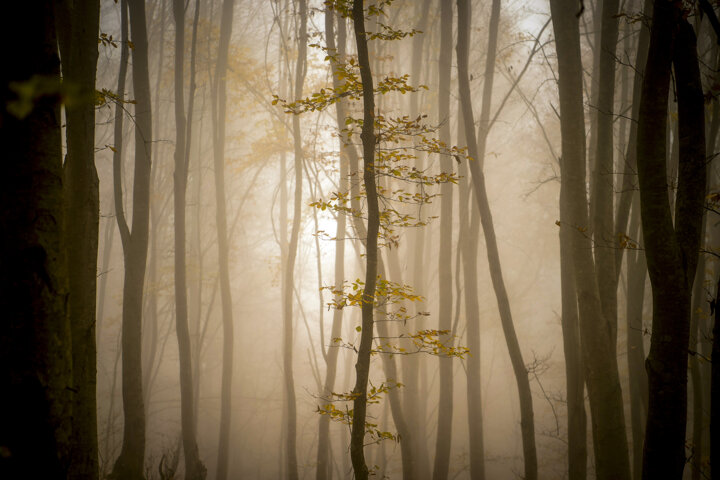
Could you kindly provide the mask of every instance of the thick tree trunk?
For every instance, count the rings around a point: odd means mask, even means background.
[[[139,0],[127,0],[130,14],[130,27],[133,46],[132,52],[133,64],[133,85],[135,100],[135,166],[134,171],[132,229],[128,228],[122,209],[122,195],[116,196],[116,213],[124,245],[125,273],[123,289],[122,340],[122,376],[124,420],[123,447],[113,469],[113,477],[120,480],[144,478],[145,422],[142,387],[141,336],[143,296],[148,245],[152,124],[145,3]],[[114,182],[120,182],[119,176]]]
[[[221,392],[221,404],[217,468],[217,480],[225,480],[228,476],[229,442],[232,396],[232,378],[234,355],[234,336],[232,302],[229,275],[229,253],[224,174],[225,156],[226,94],[228,56],[234,6],[234,0],[223,0],[220,33],[220,39],[212,94],[214,145],[213,143],[216,205],[216,221],[218,241],[218,257],[223,325],[223,350]]]
[[[67,306],[72,338],[73,400],[73,419],[72,448],[68,475],[75,479],[98,479],[97,421],[96,406],[96,295],[99,222],[99,185],[94,156],[95,118],[95,74],[98,54],[99,0],[84,0],[57,4],[62,13],[57,17],[67,19],[67,24],[59,27],[67,33],[59,36],[62,59],[63,83],[76,94],[66,105],[66,122],[67,154],[64,166],[65,200],[65,243],[67,250],[68,271],[69,293]]]
[[[438,320],[438,330],[452,330],[452,208],[454,184],[443,183],[441,189],[440,236],[438,256],[438,289],[439,295]],[[433,480],[447,480],[449,471],[452,434],[453,400],[453,358],[439,356],[439,395],[437,431]],[[447,145],[451,144],[450,137],[450,83],[452,56],[452,3],[448,1],[440,1],[441,17],[440,48],[438,60],[439,84],[438,107],[439,140]],[[444,154],[440,159],[441,172],[452,174],[454,159]],[[440,341],[447,344],[453,341],[452,335],[449,333],[438,338]]]
[[[629,479],[630,472],[621,392],[616,358],[610,333],[602,313],[590,244],[583,235],[588,225],[588,217],[585,182],[585,134],[583,105],[582,72],[578,22],[575,3],[558,0],[553,0],[550,5],[556,40],[562,141],[561,217],[564,221],[559,228],[568,232],[580,320],[580,334],[585,368],[585,379],[590,399],[597,477],[601,479]]]
[[[190,480],[203,480],[207,472],[199,457],[195,428],[195,409],[193,403],[192,355],[188,319],[186,256],[186,202],[189,148],[190,140],[184,102],[185,4],[184,0],[173,0],[173,9],[175,24],[175,52],[174,85],[176,137],[174,159],[175,168],[174,173],[174,276],[176,320],[176,332],[178,341],[182,438],[184,453],[186,478]]]
[[[614,112],[616,47],[618,36],[618,0],[603,0],[601,26],[600,45],[596,45],[596,51],[599,55],[599,84],[597,104],[597,128],[596,151],[592,180],[593,184],[591,204],[594,206],[592,214],[592,223],[595,247],[594,251],[595,257],[597,280],[603,314],[610,337],[611,350],[616,351],[617,335],[617,280],[615,258],[616,235],[613,214],[614,178]],[[594,442],[595,454],[598,458],[598,444]]]
[[[363,123],[361,137],[363,148],[363,177],[367,201],[366,278],[363,292],[361,337],[356,364],[356,382],[353,391],[354,396],[350,454],[356,480],[367,480],[369,473],[364,454],[364,444],[367,401],[367,388],[370,366],[370,356],[374,326],[374,301],[378,263],[379,209],[374,167],[375,155],[374,112],[375,107],[373,83],[368,53],[363,4],[363,0],[353,0],[352,9],[352,17],[363,91]]]
[[[649,390],[649,401],[643,463],[643,478],[681,478],[685,463],[685,445],[687,390],[687,354],[690,320],[690,295],[698,257],[705,183],[705,147],[704,104],[696,51],[695,35],[690,24],[682,18],[681,6],[658,0],[655,4],[650,45],[642,92],[638,132],[638,163],[643,233],[649,273],[653,289],[653,324],[650,351],[646,362]],[[667,191],[665,130],[667,118],[667,103],[670,81],[671,60],[675,67],[679,112],[679,145],[680,158],[674,227]]]
[[[524,363],[514,326],[508,297],[503,278],[496,238],[482,169],[490,114],[490,107],[500,10],[500,0],[493,0],[491,13],[489,35],[483,90],[483,102],[478,129],[480,133],[477,141],[473,129],[474,123],[468,74],[467,53],[469,46],[469,30],[464,22],[459,22],[457,50],[458,66],[458,82],[470,156],[474,159],[469,162],[476,202],[479,209],[487,250],[488,261],[492,283],[495,291],[501,322],[517,384],[520,403],[521,421],[525,474],[527,480],[537,479],[537,456],[535,444],[533,408],[527,368]],[[469,3],[465,0],[458,0],[458,18],[469,18]]]
[[[3,57],[9,65],[0,72],[0,139],[3,145],[4,172],[0,181],[0,307],[4,317],[0,325],[0,380],[4,391],[0,398],[0,444],[4,453],[0,459],[0,478],[67,478],[71,439],[72,379],[71,341],[66,302],[68,287],[63,236],[63,182],[60,119],[60,82],[56,32],[52,8],[32,2],[21,2],[6,5],[1,34]],[[25,85],[37,85],[38,80],[50,90],[27,104],[22,102],[10,86],[13,81]]]

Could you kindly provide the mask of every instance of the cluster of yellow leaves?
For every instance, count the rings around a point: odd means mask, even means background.
[[[332,392],[328,403],[317,407],[316,412],[322,415],[328,415],[331,419],[348,425],[352,425],[353,413],[353,409],[348,408],[342,409],[337,408],[333,402],[352,402],[360,395],[356,392],[342,393]],[[376,386],[371,382],[366,396],[367,404],[379,404],[382,399],[383,395],[388,393],[392,388],[402,388],[404,385],[393,380],[388,380]],[[386,431],[380,430],[377,424],[366,421],[365,427],[366,435],[370,436],[373,444],[385,440],[400,441],[399,434]]]
[[[412,287],[388,280],[384,279],[378,274],[374,297],[364,300],[364,291],[365,283],[358,278],[351,283],[346,282],[341,286],[333,286],[321,287],[321,290],[327,290],[331,292],[335,298],[327,304],[329,308],[341,309],[350,306],[360,306],[365,302],[369,303],[371,300],[376,307],[386,304],[392,304],[404,301],[422,301],[423,297],[413,293]]]

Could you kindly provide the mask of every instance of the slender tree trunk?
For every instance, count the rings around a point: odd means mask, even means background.
[[[454,184],[442,183],[441,190],[440,236],[438,259],[438,288],[439,294],[438,329],[450,331],[452,327],[452,209]],[[439,355],[439,397],[435,460],[432,480],[447,480],[449,471],[452,433],[453,401],[453,359]],[[439,140],[447,145],[451,144],[450,137],[450,81],[452,57],[452,3],[448,1],[441,1],[441,37],[438,61],[439,67],[438,125],[440,125]],[[441,172],[452,174],[454,160],[451,156],[443,155],[440,159]],[[453,342],[452,335],[449,333],[439,337],[440,341],[446,344]]]
[[[459,218],[460,230],[458,238],[458,247],[461,251],[466,321],[467,325],[467,343],[470,353],[466,359],[467,395],[470,465],[470,475],[472,480],[484,480],[485,472],[481,369],[481,359],[482,355],[477,270],[478,241],[480,224],[479,211],[475,206],[468,177],[469,170],[466,162],[461,162],[458,169],[460,178],[459,187]],[[466,144],[465,135],[465,127],[461,111],[462,107],[458,107],[458,145]],[[469,17],[461,21],[469,21]]]
[[[0,307],[4,317],[0,325],[0,380],[3,386],[0,404],[3,413],[0,422],[0,444],[4,453],[0,459],[0,478],[67,478],[70,451],[72,399],[69,387],[72,383],[71,341],[66,302],[68,286],[63,235],[63,179],[61,146],[60,81],[56,33],[52,7],[31,2],[6,4],[1,34],[3,57],[9,64],[0,74],[0,133],[5,171],[0,182]],[[25,105],[11,87],[11,82],[34,86],[39,79],[52,89]]]
[[[353,0],[352,13],[361,79],[363,88],[363,123],[361,137],[363,148],[363,174],[367,203],[366,275],[363,292],[361,337],[355,369],[356,373],[356,382],[353,391],[354,396],[350,454],[356,480],[367,480],[369,474],[364,455],[364,444],[367,401],[367,391],[374,324],[374,303],[378,258],[379,209],[374,170],[375,152],[374,112],[375,107],[373,83],[368,54],[367,39],[365,35],[365,20],[362,0]]]
[[[297,254],[301,218],[302,196],[302,180],[303,150],[299,115],[294,115],[292,120],[294,145],[294,165],[295,181],[293,219],[284,272],[283,305],[283,369],[285,396],[287,413],[286,422],[286,444],[287,478],[294,480],[298,479],[298,468],[296,448],[297,424],[296,401],[293,373],[293,363],[292,359],[293,345],[293,301],[295,261]],[[307,26],[307,5],[305,0],[299,0],[300,29],[297,40],[298,54],[295,67],[294,96],[296,100],[301,100],[306,70]]]
[[[334,309],[333,318],[326,360],[326,373],[324,382],[323,393],[324,398],[329,399],[333,391],[336,380],[339,349],[334,344],[334,339],[341,337],[343,313],[342,309]],[[330,419],[328,415],[320,415],[319,423],[316,480],[327,480],[332,478],[332,464],[330,455]],[[334,20],[336,16],[332,9],[326,6],[325,13],[325,26],[326,44],[329,51],[336,54],[339,62],[344,62],[345,46],[345,30],[344,19],[338,16],[339,30],[343,31],[339,38],[337,47],[335,42]],[[344,284],[344,269],[346,222],[346,216],[340,213],[337,218],[336,231],[334,284],[339,286]],[[348,155],[347,150],[354,147],[347,144],[348,140],[345,136],[340,136],[340,158],[338,188],[340,192],[347,192],[349,188],[348,181]],[[336,120],[337,126],[340,131],[345,127],[346,107],[344,101],[336,102]],[[336,71],[336,66],[330,59],[333,72],[333,85],[336,89],[341,83]]]
[[[190,138],[184,103],[185,4],[184,0],[173,0],[173,9],[175,24],[175,67],[174,72],[176,137],[174,159],[174,214],[175,282],[176,332],[178,340],[180,379],[182,440],[185,460],[185,474],[187,479],[198,480],[204,479],[207,472],[199,457],[199,453],[196,439],[193,398],[192,358],[188,318],[186,256],[186,200]]]
[[[62,61],[63,81],[75,94],[75,98],[65,104],[66,122],[67,154],[64,166],[65,202],[65,241],[68,265],[74,266],[68,269],[69,293],[67,306],[72,339],[73,399],[73,427],[70,463],[68,475],[75,479],[98,479],[97,420],[96,409],[96,295],[99,222],[99,187],[94,155],[95,119],[95,74],[98,54],[99,0],[85,0],[72,2],[61,2],[58,6],[62,13],[57,19],[65,18],[68,23],[59,27],[66,34],[58,36]]]
[[[124,421],[123,448],[113,468],[113,476],[119,480],[144,478],[145,421],[142,386],[141,335],[143,296],[148,245],[152,124],[145,3],[139,0],[127,0],[130,16],[130,28],[133,45],[133,87],[135,99],[135,165],[134,172],[132,229],[129,229],[123,212],[122,193],[117,191],[121,186],[119,175],[116,180],[116,212],[123,242],[125,262],[125,276],[123,290],[122,351],[122,373]]]
[[[532,397],[527,370],[515,331],[508,296],[505,288],[495,234],[482,167],[484,157],[489,119],[500,9],[500,0],[493,0],[490,22],[490,28],[483,91],[483,101],[480,119],[478,143],[472,128],[474,124],[469,83],[467,59],[467,50],[469,46],[469,32],[466,24],[459,21],[457,50],[458,64],[458,81],[470,156],[474,159],[469,162],[476,201],[479,209],[486,245],[491,278],[496,295],[502,326],[518,388],[521,416],[521,427],[526,479],[533,480],[537,478],[537,456],[535,442]],[[470,17],[469,3],[465,0],[458,0],[458,18]]]
[[[224,173],[225,155],[226,99],[227,70],[229,45],[232,30],[232,22],[234,6],[234,0],[223,0],[219,47],[212,93],[213,101],[214,161],[216,197],[216,220],[218,240],[218,260],[220,275],[221,298],[223,325],[223,350],[221,390],[221,404],[217,469],[217,480],[225,480],[228,476],[229,443],[232,397],[232,382],[234,339],[232,304],[229,275],[229,254]]]
[[[650,45],[641,98],[637,150],[643,233],[649,273],[653,290],[653,324],[650,351],[645,365],[648,374],[649,400],[643,463],[643,478],[681,478],[685,463],[685,445],[687,390],[687,352],[690,322],[690,294],[698,257],[705,186],[705,145],[704,104],[696,51],[696,40],[691,25],[682,18],[681,6],[657,0],[654,10]],[[671,61],[675,68],[679,113],[679,146],[680,158],[674,227],[667,191],[665,131],[666,127]]]
[[[415,472],[418,480],[426,480],[430,478],[431,470],[430,466],[431,458],[428,451],[426,439],[427,435],[424,415],[427,400],[420,388],[421,378],[425,363],[422,356],[413,355],[401,356],[402,380],[405,385],[402,390],[403,408],[407,418],[416,420],[408,422],[408,427],[411,433],[415,450],[413,455],[416,465]],[[431,1],[425,0],[416,3],[416,14],[419,18],[416,29],[425,33],[413,36],[412,48],[411,81],[415,84],[421,83],[421,73],[423,66],[423,53],[427,50],[423,47],[429,42],[430,31],[428,23]],[[424,252],[425,237],[429,232],[424,228],[415,228],[412,234],[413,270],[413,289],[421,295],[426,295],[424,282],[424,265],[425,261]],[[421,95],[417,93],[409,95],[410,109],[410,118],[415,119],[420,113],[419,106]],[[417,313],[423,310],[422,302],[413,302],[417,318],[414,322],[414,329],[419,330],[424,327],[424,318]],[[417,169],[421,171],[424,167],[423,156],[420,152],[417,156]]]
[[[639,480],[642,475],[642,452],[644,440],[644,428],[647,411],[647,377],[644,369],[645,355],[644,341],[643,312],[647,268],[644,251],[628,252],[627,261],[627,347],[628,369],[632,435],[633,471],[633,478]],[[639,240],[640,214],[639,197],[637,193],[630,223],[630,236]]]

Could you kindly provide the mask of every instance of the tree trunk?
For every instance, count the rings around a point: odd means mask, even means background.
[[[297,254],[300,225],[301,221],[302,191],[303,149],[299,115],[294,115],[292,121],[294,145],[294,165],[295,181],[293,219],[283,278],[283,368],[285,399],[287,412],[286,421],[286,445],[287,477],[291,480],[298,480],[298,468],[296,448],[297,424],[296,401],[293,373],[293,301],[295,261]],[[300,29],[297,40],[298,54],[295,67],[294,92],[295,100],[301,100],[306,69],[307,29],[307,5],[305,0],[299,0]]]
[[[334,309],[333,318],[326,359],[326,372],[322,394],[325,399],[330,399],[336,380],[339,349],[334,344],[334,339],[341,337],[343,313],[342,309]],[[316,480],[327,480],[332,478],[332,462],[330,456],[330,417],[326,415],[320,415],[319,423]],[[337,54],[338,62],[344,62],[345,50],[345,30],[344,19],[337,15],[340,33],[337,47],[336,45],[334,27],[334,20],[336,16],[332,9],[326,6],[325,11],[325,26],[326,44],[329,52]],[[334,285],[344,285],[344,268],[346,225],[346,216],[340,213],[337,218],[336,232]],[[340,151],[338,187],[339,192],[347,192],[349,187],[348,182],[348,158],[347,148],[355,148],[347,144],[348,140],[345,136],[340,136]],[[345,127],[346,105],[342,100],[336,103],[336,122],[339,132]],[[333,85],[336,89],[341,84],[336,72],[336,66],[329,56],[333,73]],[[335,299],[340,302],[340,297]]]
[[[4,173],[0,182],[0,285],[0,307],[4,317],[0,325],[0,380],[4,390],[0,398],[0,444],[4,453],[0,461],[0,478],[66,478],[70,451],[72,398],[69,387],[72,383],[71,337],[66,304],[68,289],[63,232],[63,183],[60,116],[60,81],[56,33],[52,8],[32,2],[20,2],[6,5],[2,33],[3,55],[9,66],[0,72],[0,137],[4,150]],[[25,102],[12,90],[11,81],[36,88],[39,82],[50,89],[36,98]]]
[[[95,74],[98,54],[99,0],[85,0],[72,2],[61,2],[58,6],[63,12],[58,18],[66,18],[67,24],[59,27],[67,33],[59,36],[62,60],[63,82],[74,92],[75,98],[65,104],[67,154],[64,166],[65,200],[65,241],[68,265],[74,266],[68,269],[69,293],[67,306],[72,339],[73,399],[73,419],[72,448],[68,473],[73,479],[98,479],[97,421],[96,406],[96,295],[99,222],[99,187],[94,155],[95,125]]]
[[[468,177],[469,173],[467,164],[463,161],[459,166],[459,215],[460,231],[458,237],[458,248],[461,252],[466,321],[467,325],[467,346],[470,352],[466,359],[468,419],[470,466],[470,475],[472,480],[484,480],[485,473],[481,370],[481,360],[482,356],[477,271],[478,240],[480,223],[479,211],[475,206]],[[465,144],[465,128],[461,111],[461,105],[458,107],[458,145]]]
[[[653,291],[653,324],[650,350],[646,364],[648,376],[649,400],[643,463],[643,478],[681,478],[685,463],[685,445],[687,386],[687,354],[690,320],[690,294],[698,257],[705,185],[705,151],[704,102],[697,59],[695,35],[690,24],[682,18],[681,6],[657,1],[654,10],[650,46],[641,99],[637,151],[643,233],[649,274]],[[667,103],[670,81],[671,60],[675,67],[679,112],[680,160],[674,226],[667,191],[665,134],[667,117]]]
[[[479,209],[486,245],[491,278],[497,301],[501,322],[518,388],[521,416],[521,427],[526,480],[533,480],[537,478],[537,456],[535,444],[532,396],[529,383],[528,372],[523,360],[522,355],[515,331],[508,296],[505,288],[492,218],[482,169],[490,114],[490,107],[500,10],[500,0],[493,0],[491,13],[487,54],[483,90],[483,102],[478,129],[480,133],[477,141],[473,129],[474,121],[473,117],[467,63],[469,43],[469,30],[464,22],[459,22],[457,50],[459,88],[470,156],[474,159],[469,162],[476,201]],[[458,0],[458,18],[470,18],[469,3],[465,0]]]
[[[452,327],[452,208],[454,184],[442,183],[441,190],[440,234],[438,258],[438,288],[439,294],[438,329],[450,331]],[[439,367],[439,392],[438,419],[433,480],[447,480],[449,471],[452,434],[453,400],[453,358],[442,356],[438,357]],[[440,48],[438,60],[439,84],[438,107],[439,140],[445,144],[450,146],[450,83],[452,56],[452,3],[448,1],[440,1],[441,19]],[[440,159],[441,172],[452,174],[454,158],[443,154]],[[439,336],[440,341],[446,344],[453,342],[452,334]]]
[[[135,166],[134,171],[132,229],[129,229],[122,208],[122,193],[116,196],[116,213],[123,243],[125,263],[125,273],[123,289],[122,336],[122,380],[124,420],[123,446],[119,457],[115,463],[112,475],[119,480],[128,479],[136,480],[144,477],[145,425],[142,388],[141,335],[143,296],[148,245],[152,123],[148,60],[148,48],[145,11],[145,3],[139,0],[127,0],[130,14],[130,24],[131,36],[134,46],[132,50],[133,64],[133,85],[135,100]],[[120,186],[119,176],[114,181]]]
[[[220,33],[220,39],[212,94],[214,143],[213,141],[216,206],[216,221],[218,240],[218,255],[223,325],[223,350],[221,392],[221,404],[217,469],[217,480],[224,480],[228,477],[229,438],[231,418],[234,337],[232,303],[229,275],[229,254],[224,173],[225,157],[226,93],[228,56],[234,6],[234,0],[223,0]]]
[[[576,15],[576,3],[554,0],[550,2],[556,40],[561,121],[562,145],[561,216],[568,223],[561,223],[561,236],[563,229],[568,230],[580,318],[580,332],[585,368],[585,379],[589,394],[596,459],[597,479],[628,479],[630,475],[623,409],[623,404],[616,359],[611,337],[602,312],[590,245],[583,233],[588,227],[588,217],[585,182],[585,137],[583,103],[582,78],[578,21]]]
[[[203,480],[207,472],[199,457],[199,453],[196,439],[193,398],[192,358],[188,318],[186,256],[186,200],[190,138],[184,102],[185,4],[184,0],[173,0],[173,9],[175,24],[175,53],[174,86],[176,137],[174,159],[174,245],[175,249],[174,264],[176,323],[180,369],[180,392],[182,439],[184,453],[186,478],[190,480]]]
[[[627,342],[626,349],[627,353],[632,435],[633,479],[638,480],[642,477],[642,452],[644,440],[644,428],[647,411],[647,378],[644,368],[645,357],[644,340],[643,311],[647,270],[644,251],[638,251],[627,254],[627,321]],[[629,230],[631,238],[636,238],[639,242],[640,213],[639,197],[636,197]]]
[[[367,480],[369,473],[365,460],[364,449],[365,426],[367,403],[367,391],[374,324],[374,300],[376,283],[378,255],[379,212],[378,197],[376,188],[374,163],[375,157],[374,111],[375,107],[373,82],[368,55],[367,39],[365,35],[365,20],[362,0],[353,0],[352,9],[352,16],[363,90],[363,123],[361,137],[363,148],[363,177],[367,201],[366,277],[363,291],[361,336],[355,368],[356,372],[356,382],[353,391],[354,396],[350,451],[353,468],[356,480]]]
[[[616,237],[613,214],[614,178],[614,164],[613,160],[614,142],[613,128],[615,117],[614,112],[616,47],[618,36],[618,0],[602,0],[602,18],[600,44],[595,46],[599,56],[599,84],[597,106],[597,128],[596,151],[593,176],[592,221],[595,249],[594,247],[597,279],[603,315],[610,335],[610,346],[615,352],[617,340],[617,278],[615,264],[615,250],[611,247],[616,246]],[[597,449],[600,447],[594,441],[594,448],[598,459]]]

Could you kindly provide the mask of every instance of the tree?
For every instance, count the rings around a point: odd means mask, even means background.
[[[438,248],[438,289],[439,293],[438,328],[449,332],[452,328],[452,217],[453,185],[444,182],[441,189],[440,236]],[[439,384],[438,422],[433,480],[446,480],[449,472],[453,408],[453,358],[439,356]],[[448,1],[440,1],[441,16],[440,47],[438,60],[439,84],[438,106],[439,140],[446,144],[450,145],[450,84],[452,53],[452,3]],[[441,154],[440,163],[442,172],[452,172],[454,159]],[[449,335],[443,338],[445,342],[452,341]]]
[[[232,400],[232,382],[234,342],[233,316],[229,274],[229,253],[224,173],[225,159],[225,147],[227,72],[228,55],[232,26],[234,0],[223,0],[218,55],[212,89],[212,103],[214,169],[215,177],[216,220],[218,243],[218,257],[223,325],[223,348],[221,402],[217,478],[223,480],[227,478],[229,451],[229,440]]]
[[[67,249],[68,273],[68,313],[72,338],[73,408],[72,454],[70,458],[69,475],[74,478],[94,479],[98,477],[96,381],[96,348],[95,341],[97,262],[99,223],[99,185],[95,162],[95,76],[98,53],[99,0],[58,2],[58,37],[61,55],[64,90],[69,92],[65,103],[67,156],[64,164],[65,212],[65,245]]]
[[[355,369],[356,373],[356,381],[353,390],[354,396],[350,451],[353,469],[356,480],[367,480],[369,474],[364,455],[364,444],[367,401],[367,391],[374,324],[374,300],[377,275],[379,220],[379,209],[375,178],[375,151],[374,112],[375,107],[373,82],[369,59],[365,26],[365,16],[362,0],[352,0],[352,16],[355,40],[362,83],[363,107],[363,119],[361,136],[363,151],[363,178],[367,200],[367,236],[366,243],[365,284],[363,290],[361,337]]]
[[[0,136],[5,149],[4,160],[6,171],[0,182],[0,282],[3,319],[0,323],[0,378],[5,392],[0,397],[0,445],[4,453],[0,459],[0,476],[7,478],[67,478],[70,452],[72,393],[68,386],[73,385],[70,329],[67,312],[68,281],[63,233],[63,183],[60,104],[61,100],[60,78],[55,21],[52,8],[32,2],[8,4],[1,35],[4,57],[10,64],[0,74]]]
[[[207,472],[199,457],[196,435],[195,431],[196,427],[193,387],[192,357],[188,318],[186,258],[186,197],[192,121],[192,108],[194,91],[191,87],[188,115],[190,122],[186,116],[184,103],[185,17],[185,3],[181,0],[174,0],[173,9],[175,24],[175,70],[174,74],[176,139],[174,159],[175,163],[174,184],[175,282],[176,330],[178,341],[180,370],[181,418],[186,478],[194,480],[203,480]],[[194,82],[194,54],[192,65],[191,85]],[[196,2],[196,18],[200,2]],[[197,28],[195,27],[193,39],[195,41]],[[193,41],[193,54],[196,48]]]
[[[125,3],[129,9],[132,44],[133,72],[133,88],[135,96],[135,162],[133,188],[132,229],[128,225],[124,214],[120,176],[114,175],[116,214],[124,251],[125,269],[123,289],[122,336],[122,373],[124,424],[122,450],[114,466],[112,476],[118,480],[144,478],[145,430],[145,416],[143,403],[141,350],[142,342],[141,326],[142,322],[143,292],[148,248],[152,128],[152,116],[149,78],[147,29],[144,2],[137,0],[120,1],[124,17]],[[114,169],[117,174],[121,170],[118,164]]]
[[[681,478],[685,463],[685,448],[688,349],[690,322],[691,290],[698,258],[706,177],[704,99],[700,80],[695,33],[685,17],[682,5],[655,1],[648,58],[643,82],[638,130],[637,154],[643,234],[649,275],[653,294],[653,316],[651,345],[646,364],[648,377],[649,401],[643,461],[643,478]],[[678,129],[680,159],[675,207],[675,226],[667,191],[665,135],[671,64],[675,72],[679,110]]]
[[[524,363],[512,318],[508,296],[505,288],[489,203],[482,169],[490,117],[490,107],[500,10],[500,0],[493,0],[492,4],[487,55],[485,69],[485,82],[483,86],[483,98],[478,137],[475,136],[468,68],[469,25],[459,20],[457,47],[458,69],[458,84],[462,107],[466,138],[470,155],[474,160],[469,163],[475,197],[479,211],[487,248],[487,255],[493,287],[495,291],[502,326],[509,352],[517,384],[521,411],[521,427],[526,479],[537,479],[537,457],[534,434],[534,418],[531,393],[527,369]],[[458,19],[470,18],[470,4],[465,0],[458,0]]]

